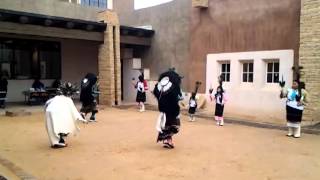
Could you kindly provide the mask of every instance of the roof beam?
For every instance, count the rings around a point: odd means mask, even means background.
[[[98,41],[103,42],[104,40],[104,33],[102,32],[91,32],[80,30],[72,29],[68,29],[68,30],[60,28],[52,27],[41,26],[26,24],[22,25],[17,23],[5,22],[0,22],[0,33],[19,34],[26,35],[30,35],[46,37],[64,38],[71,39],[78,39],[85,40]]]
[[[147,46],[151,46],[151,38],[142,37],[130,36],[125,35],[121,35],[120,38],[120,43],[125,44],[136,45]]]

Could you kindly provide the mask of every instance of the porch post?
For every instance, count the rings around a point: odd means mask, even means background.
[[[299,65],[303,67],[302,72],[302,79],[306,84],[306,88],[309,94],[309,102],[304,113],[304,119],[310,121],[315,121],[319,122],[320,118],[320,98],[319,100],[320,90],[320,0],[302,0],[301,3],[300,33],[300,40]]]
[[[121,102],[121,79],[120,44],[120,27],[118,18],[116,13],[111,11],[106,10],[98,14],[98,20],[107,23],[107,27],[104,33],[104,44],[100,45],[99,50],[98,60],[98,64],[100,88],[100,104],[105,105],[113,106],[114,105],[119,105]]]

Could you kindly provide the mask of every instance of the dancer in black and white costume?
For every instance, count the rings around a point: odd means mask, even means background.
[[[178,102],[182,99],[182,95],[180,87],[181,81],[181,77],[174,70],[170,70],[160,75],[158,84],[156,84],[153,92],[158,101],[158,108],[160,112],[157,123],[156,128],[159,133],[158,134],[157,142],[163,142],[165,148],[175,148],[171,137],[179,132],[180,124],[180,108]]]
[[[98,113],[97,106],[97,99],[99,92],[97,83],[98,79],[96,75],[92,73],[88,73],[81,82],[81,89],[80,96],[80,100],[82,103],[81,111],[81,115],[82,115],[84,119],[85,117],[88,113],[91,113],[90,122],[94,122],[96,121],[95,114]]]
[[[282,87],[280,98],[287,98],[286,105],[286,116],[287,122],[288,132],[287,136],[292,136],[296,138],[302,137],[301,136],[301,124],[304,107],[306,104],[307,91],[304,88],[304,83],[300,82],[299,80],[295,80],[293,83],[291,88],[284,88],[284,82],[280,82]]]

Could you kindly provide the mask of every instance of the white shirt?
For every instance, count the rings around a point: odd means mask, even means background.
[[[145,93],[144,83],[139,81],[137,84],[137,89],[138,91],[143,93],[144,91]]]

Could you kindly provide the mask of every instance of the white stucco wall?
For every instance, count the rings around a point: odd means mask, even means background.
[[[270,84],[266,82],[266,78],[267,64],[265,59],[279,59],[280,65],[280,81],[282,76],[286,82],[286,86],[291,86],[293,79],[293,75],[292,68],[294,64],[294,50],[278,50],[276,51],[269,51],[247,52],[232,53],[212,54],[207,54],[206,79],[206,92],[208,92],[211,85],[215,89],[218,85],[217,78],[220,74],[221,65],[220,65],[221,61],[226,60],[230,61],[231,66],[230,73],[230,82],[225,82],[223,85],[230,99],[225,109],[225,114],[232,116],[236,116],[240,118],[258,119],[266,122],[275,121],[282,121],[285,117],[285,101],[279,99],[280,88],[278,83]],[[253,60],[254,64],[254,79],[253,83],[242,83],[242,60]]]

